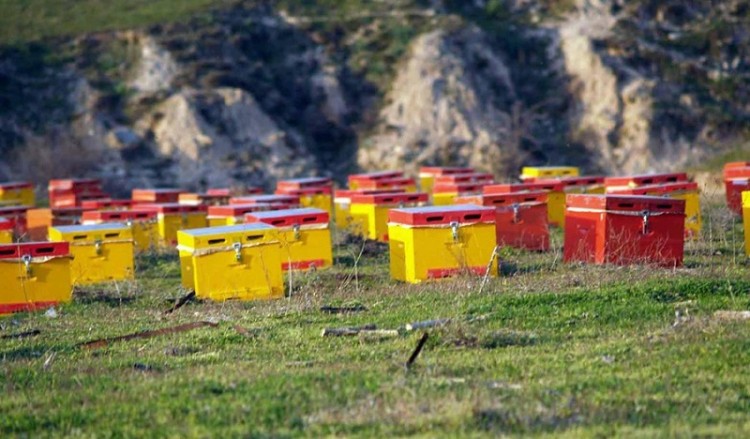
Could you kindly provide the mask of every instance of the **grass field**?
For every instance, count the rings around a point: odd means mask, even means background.
[[[252,437],[382,435],[461,436],[533,435],[538,436],[747,436],[750,432],[750,322],[714,314],[720,310],[750,310],[750,265],[742,253],[740,224],[722,210],[707,218],[705,238],[687,246],[685,267],[673,270],[638,267],[601,267],[560,264],[560,249],[543,255],[503,249],[501,275],[479,292],[480,279],[468,278],[411,287],[389,281],[385,249],[368,245],[355,271],[354,262],[362,247],[354,242],[337,246],[337,268],[293,278],[294,291],[287,299],[256,303],[191,302],[169,315],[162,314],[179,295],[179,267],[175,254],[141,256],[137,283],[78,290],[73,303],[58,308],[56,318],[41,313],[17,315],[0,320],[0,337],[37,329],[38,336],[0,339],[0,382],[4,392],[0,402],[0,436],[125,436]],[[403,366],[423,332],[400,332],[399,337],[321,337],[322,328],[374,324],[383,329],[399,329],[409,322],[439,318],[453,319],[447,326],[430,329],[426,346],[410,371]],[[115,343],[96,351],[77,347],[81,342],[198,321],[218,322],[218,326],[152,338]],[[323,305],[363,305],[367,310],[348,314],[326,314],[319,309]]]

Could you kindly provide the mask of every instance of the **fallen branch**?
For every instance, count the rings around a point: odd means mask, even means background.
[[[34,330],[31,330],[19,333],[11,334],[0,336],[0,339],[14,339],[19,338],[17,339],[35,336],[40,334],[42,332],[41,331],[37,329],[32,329]]]
[[[157,336],[175,333],[184,332],[203,327],[210,327],[214,328],[218,327],[218,323],[203,321],[201,322],[196,322],[155,330],[144,331],[117,337],[99,339],[79,344],[78,347],[89,349],[95,349],[107,346],[115,342],[126,341],[136,339],[149,338]]]
[[[409,370],[415,361],[422,350],[428,338],[428,333],[424,332],[415,349],[405,364],[405,369]]]
[[[356,327],[328,328],[323,329],[322,334],[320,334],[324,337],[331,336],[350,336],[357,335],[364,331],[372,331],[377,329],[376,324],[364,325],[366,326]]]
[[[367,311],[367,308],[362,305],[346,306],[337,307],[335,306],[326,306],[321,307],[319,311],[332,314],[340,314]]]
[[[177,300],[175,304],[169,309],[164,312],[164,316],[170,314],[182,307],[187,303],[196,297],[195,291],[192,291],[187,294],[181,298]]]
[[[451,322],[451,318],[446,318],[442,319],[436,319],[410,323],[405,325],[405,330],[408,332],[416,330],[431,328],[439,326],[443,326]]]

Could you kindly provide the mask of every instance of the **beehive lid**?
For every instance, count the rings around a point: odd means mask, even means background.
[[[680,182],[674,183],[640,186],[633,188],[623,188],[608,192],[611,194],[616,194],[623,195],[627,194],[632,195],[663,195],[677,192],[694,191],[698,191],[698,184],[695,182]]]
[[[287,205],[292,204],[299,204],[300,200],[300,197],[296,195],[285,195],[268,194],[264,195],[257,195],[237,197],[230,198],[230,204],[257,204],[261,203],[268,204],[283,204]]]
[[[723,173],[725,179],[738,178],[746,177],[750,177],[750,162],[737,162],[734,166],[724,169]],[[741,165],[745,163],[749,163],[746,165]]]
[[[325,177],[308,177],[306,178],[287,179],[278,181],[277,185],[277,189],[282,190],[299,189],[328,186],[328,187],[332,186],[332,182],[331,178]]]
[[[20,243],[0,245],[0,259],[19,259],[27,255],[33,258],[44,257],[56,257],[69,255],[69,242],[30,242],[28,243]]]
[[[99,188],[101,185],[101,180],[97,179],[57,179],[53,180],[50,180],[48,184],[48,191],[60,191],[73,190],[83,188]]]
[[[0,189],[6,190],[23,189],[28,189],[33,188],[33,184],[29,182],[14,181],[12,182],[0,182]]]
[[[688,181],[687,173],[660,173],[658,174],[649,174],[626,176],[610,177],[606,177],[604,182],[605,186],[624,186],[633,185],[638,186]]]
[[[330,195],[332,192],[332,186],[321,186],[319,187],[306,187],[297,189],[281,188],[277,189],[275,192],[276,195],[295,195],[299,196],[310,195]]]
[[[534,183],[556,184],[559,183],[566,187],[574,187],[585,186],[600,185],[604,184],[605,176],[576,176],[574,177],[562,177],[558,178],[536,179],[535,178]]]
[[[270,204],[258,203],[256,204],[237,204],[231,205],[209,206],[208,209],[208,215],[216,217],[234,217],[241,216],[247,213],[270,210],[273,206]]]
[[[92,211],[83,212],[82,219],[84,221],[89,221],[93,220],[100,221],[143,221],[155,218],[156,216],[156,212],[151,210],[137,209],[133,210],[114,210]]]
[[[433,206],[397,209],[390,210],[388,217],[390,222],[398,224],[420,226],[445,225],[455,222],[460,224],[473,223],[490,223],[495,221],[495,209],[491,208],[467,204],[469,205]]]
[[[469,183],[438,183],[434,184],[433,189],[433,194],[453,193],[464,194],[481,193],[485,184],[481,183],[467,182]]]
[[[174,203],[163,203],[161,204],[142,204],[138,205],[139,209],[154,211],[160,214],[178,214],[195,213],[206,212],[207,207],[203,205],[193,205]]]
[[[25,215],[28,210],[33,208],[29,206],[21,205],[23,206],[0,206],[0,216],[10,216]]]
[[[746,177],[748,178],[734,178],[727,180],[727,184],[728,183],[733,186],[749,186],[750,184],[750,177]],[[1,209],[0,212],[1,214]]]
[[[454,174],[438,176],[435,177],[435,185],[446,183],[448,184],[463,183],[482,183],[487,184],[493,181],[494,178],[492,174],[486,173],[464,173],[460,174]]]
[[[399,192],[401,193],[371,194],[358,194],[351,196],[351,203],[362,204],[385,205],[396,205],[408,203],[413,203],[428,202],[428,194],[424,193],[413,193]]]
[[[88,200],[84,200],[81,205],[85,209],[98,209],[114,207],[122,207],[124,208],[132,206],[132,200],[126,199],[116,199],[104,198],[106,199]]]
[[[632,212],[635,214],[646,211],[650,213],[659,213],[684,214],[685,206],[685,201],[680,199],[676,199],[653,196],[631,195],[569,194],[566,198],[566,204],[568,208],[572,208],[596,211],[604,211],[613,213],[624,212]]]
[[[424,166],[419,169],[420,174],[436,176],[445,175],[457,174],[468,173],[474,172],[474,169],[470,167],[446,167],[428,166]]]
[[[465,202],[471,199],[476,203],[485,206],[492,206],[496,207],[509,206],[514,204],[531,203],[543,203],[547,201],[547,191],[533,191],[531,192],[516,192],[501,194],[492,194],[478,195],[471,197],[465,197],[465,200],[456,199],[456,203]]]
[[[262,222],[277,227],[290,227],[296,225],[328,224],[329,220],[329,214],[324,210],[312,208],[300,208],[298,209],[290,209],[273,211],[248,213],[245,217],[247,222]]]
[[[334,191],[334,197],[337,198],[350,199],[352,196],[357,195],[382,194],[386,194],[403,193],[403,189],[395,188],[391,189],[342,189]]]
[[[348,176],[348,183],[356,182],[378,180],[396,178],[403,178],[403,171],[380,171],[376,172],[353,174]]]
[[[225,236],[235,234],[240,234],[248,232],[267,231],[274,230],[274,227],[264,223],[254,223],[250,224],[245,224],[213,227],[183,230],[180,233],[196,237]]]
[[[0,217],[0,230],[12,230],[14,227],[14,222],[9,219],[2,217]]]
[[[564,186],[562,182],[558,181],[548,181],[544,182],[536,182],[512,184],[503,184],[487,185],[483,187],[483,195],[500,194],[518,192],[541,191],[539,190],[560,192],[564,191]]]
[[[74,233],[105,232],[108,231],[125,231],[130,229],[127,225],[117,222],[111,222],[107,223],[82,225],[54,226],[53,228],[63,234]]]
[[[415,186],[416,182],[414,179],[405,177],[400,177],[396,178],[386,178],[378,180],[361,181],[359,186],[363,189],[373,189],[393,187]]]

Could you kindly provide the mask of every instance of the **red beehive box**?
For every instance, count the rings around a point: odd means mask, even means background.
[[[419,174],[427,174],[435,177],[440,176],[446,175],[461,174],[470,173],[474,172],[474,169],[470,167],[451,167],[429,166],[424,166],[419,169]]]
[[[156,218],[157,213],[155,210],[145,209],[136,209],[132,210],[98,210],[100,211],[91,210],[82,212],[81,222],[120,222],[143,221],[152,220]]]
[[[496,207],[496,245],[539,251],[545,251],[549,249],[549,228],[547,208],[547,193],[542,191],[534,192],[518,192],[503,194],[467,196],[457,198],[455,202],[459,204],[476,204],[488,207]]]
[[[133,189],[131,197],[134,203],[134,204],[149,203],[156,203],[160,204],[165,203],[177,203],[179,200],[179,195],[184,192],[183,190],[171,188],[161,188],[159,189]]]
[[[645,263],[668,267],[682,266],[684,250],[685,200],[648,196],[571,194],[567,197],[566,220],[564,246],[564,261],[569,262],[584,262],[600,264],[623,264]]]
[[[582,188],[586,188],[596,186],[604,186],[605,176],[578,176],[576,177],[568,177],[548,179],[535,179],[528,183],[555,184],[561,184],[565,189]]]
[[[102,185],[101,180],[97,179],[57,179],[55,180],[50,180],[48,184],[48,189],[50,193],[55,192],[60,192],[71,191],[76,193],[91,192],[98,192],[102,190]]]
[[[462,174],[449,174],[435,177],[434,182],[435,186],[442,184],[474,183],[491,184],[494,178],[490,173],[464,173]]]
[[[611,177],[606,177],[604,181],[607,190],[631,187],[681,182],[685,182],[689,181],[687,174],[683,172],[684,173],[665,173],[627,176]]]
[[[27,212],[33,207],[27,206],[11,206],[1,207],[0,205],[0,216],[12,222],[16,235],[21,236],[27,232]]]
[[[251,195],[253,196],[232,197],[229,201],[229,205],[238,204],[263,204],[280,205],[289,208],[299,206],[300,198],[298,195]]]
[[[50,208],[29,209],[26,216],[27,229],[30,240],[40,241],[47,240],[48,227],[55,226],[74,225],[79,224],[82,215],[85,210],[81,207],[54,207]]]
[[[285,188],[277,188],[274,195],[292,195],[296,196],[315,195],[331,195],[333,191],[332,187],[328,186],[320,186],[316,187],[311,187],[295,189]]]
[[[131,208],[133,203],[132,200],[126,199],[113,199],[105,198],[107,199],[87,200],[82,202],[81,207],[85,210],[99,210],[108,209],[125,210]]]
[[[516,192],[545,191],[550,191],[563,192],[565,185],[560,180],[547,180],[545,181],[541,181],[524,183],[502,184],[497,184],[485,185],[482,190],[483,195],[488,195],[512,193]]]
[[[746,178],[731,178],[725,180],[725,188],[727,205],[731,211],[738,215],[742,215],[742,191],[750,191],[750,177]]]
[[[331,179],[326,177],[312,177],[308,178],[303,178],[282,180],[278,181],[276,189],[280,191],[296,190],[323,187],[332,188],[333,184]]]
[[[349,185],[352,189],[358,189],[361,183],[365,182],[388,179],[399,178],[403,178],[403,172],[399,171],[381,171],[379,172],[375,172],[355,174],[349,175],[347,180]]]
[[[402,189],[406,191],[416,192],[416,182],[413,178],[401,177],[396,178],[386,178],[375,180],[361,181],[358,188],[362,190],[372,190],[395,189]]]

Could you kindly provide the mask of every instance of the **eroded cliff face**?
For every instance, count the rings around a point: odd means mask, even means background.
[[[412,172],[424,164],[466,165],[495,173],[500,180],[515,175],[520,164],[570,163],[592,172],[643,172],[676,169],[701,160],[742,138],[750,113],[750,36],[735,19],[743,15],[743,1],[733,1],[713,9],[679,2],[580,0],[571,8],[554,16],[544,13],[549,2],[509,2],[501,16],[486,2],[463,3],[458,7],[435,1],[426,9],[413,8],[371,15],[295,17],[269,6],[242,6],[213,12],[212,21],[198,20],[144,29],[80,36],[62,44],[60,51],[74,53],[65,64],[43,65],[44,53],[28,63],[29,54],[7,49],[0,70],[0,98],[15,97],[0,110],[0,179],[30,178],[39,180],[76,174],[103,177],[124,191],[131,185],[180,185],[197,189],[219,185],[272,183],[280,177],[321,174],[343,179],[348,171],[397,168]]]
[[[519,165],[522,156],[518,146],[509,140],[511,131],[510,108],[516,97],[507,67],[500,56],[493,51],[478,28],[472,26],[452,32],[437,30],[418,37],[398,73],[386,100],[387,104],[381,111],[376,134],[366,139],[359,149],[358,163],[365,169],[405,169],[413,172],[422,164],[462,164],[493,172],[504,172]]]

